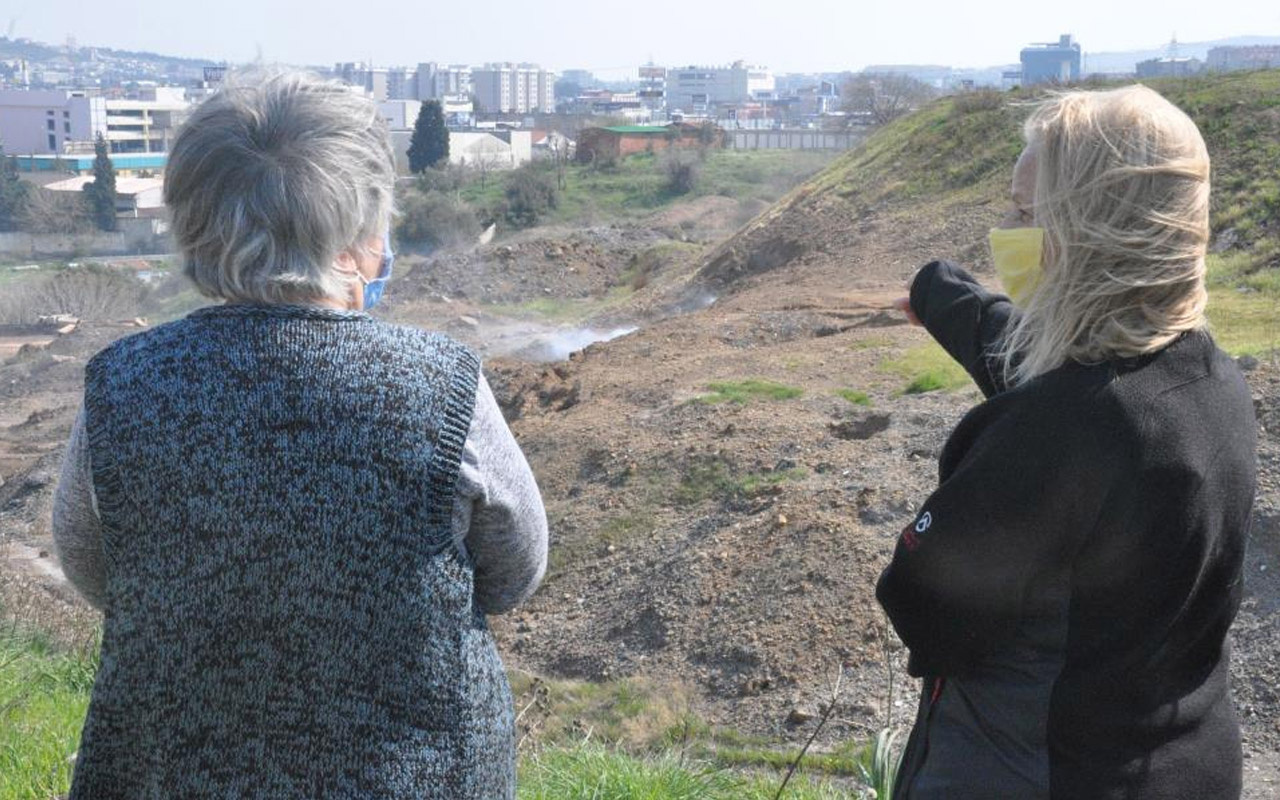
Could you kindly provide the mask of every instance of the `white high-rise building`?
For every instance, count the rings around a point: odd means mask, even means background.
[[[413,99],[424,100],[462,97],[471,95],[472,90],[472,69],[465,65],[441,65],[433,62],[419,63],[415,74],[416,90]]]
[[[472,84],[478,111],[493,113],[527,113],[535,111],[554,112],[554,73],[532,64],[492,63],[472,70]]]

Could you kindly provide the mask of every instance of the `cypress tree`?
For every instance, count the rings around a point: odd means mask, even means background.
[[[116,208],[117,196],[115,171],[108,155],[107,145],[102,135],[98,134],[95,142],[94,181],[84,186],[84,193],[94,220],[99,229],[106,231],[116,231]]]
[[[15,160],[4,155],[3,145],[0,145],[0,231],[14,231],[18,229],[20,219],[28,197],[29,186],[19,177]]]
[[[449,133],[446,127],[441,104],[438,100],[429,100],[422,103],[415,125],[408,152],[410,171],[419,174],[448,160],[449,154]]]

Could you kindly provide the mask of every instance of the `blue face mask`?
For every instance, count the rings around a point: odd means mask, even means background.
[[[394,254],[391,248],[391,240],[389,230],[384,236],[382,259],[378,275],[373,281],[365,280],[362,275],[357,274],[363,284],[363,306],[366,311],[374,307],[382,297],[386,284],[391,274],[394,258]]]

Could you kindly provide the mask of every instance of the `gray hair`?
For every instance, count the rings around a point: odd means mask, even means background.
[[[394,161],[388,131],[373,102],[342,85],[304,72],[272,70],[234,75],[223,89],[200,105],[186,121],[173,144],[166,169],[164,199],[169,210],[173,235],[183,255],[185,273],[205,295],[233,302],[264,303],[304,303],[347,296],[351,280],[335,270],[334,262],[343,251],[354,251],[384,231],[394,210]]]

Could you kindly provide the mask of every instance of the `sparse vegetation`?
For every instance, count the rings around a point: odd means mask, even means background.
[[[671,754],[644,758],[592,744],[550,750],[527,759],[522,766],[519,799],[527,800],[774,800],[778,781],[771,776],[737,774],[705,762],[683,761]],[[827,784],[804,779],[789,786],[786,796],[789,800],[854,800],[858,795]]]
[[[1258,355],[1280,350],[1280,270],[1273,268],[1255,268],[1255,264],[1280,257],[1280,245],[1267,241],[1250,250],[1221,255],[1211,255],[1208,259],[1208,281],[1210,296],[1207,312],[1212,332],[1218,345],[1233,355]],[[1271,250],[1272,254],[1259,257],[1259,253]]]
[[[830,151],[773,150],[745,151],[715,148],[697,166],[697,182],[687,194],[672,193],[666,188],[667,176],[661,154],[636,154],[609,166],[564,164],[553,178],[561,188],[557,206],[545,215],[543,223],[592,224],[642,215],[678,202],[701,196],[720,195],[747,202],[772,203],[792,188],[818,172],[840,154]],[[459,191],[462,198],[481,213],[501,206],[506,185],[518,171],[493,172],[484,186],[473,175]],[[557,172],[553,167],[546,167],[548,173]]]
[[[845,388],[836,390],[836,395],[852,404],[867,407],[872,406],[872,401],[866,392]]]
[[[950,391],[966,386],[970,381],[968,374],[937,343],[929,342],[909,349],[897,357],[880,362],[880,370],[907,380],[902,390],[902,394],[915,394],[941,390]]]
[[[0,300],[0,322],[26,324],[35,322],[38,315],[67,314],[84,319],[107,320],[133,317],[139,314],[148,289],[132,272],[93,265],[55,271],[21,283],[7,290]]]
[[[713,382],[707,385],[707,390],[712,393],[697,398],[698,402],[713,404],[728,402],[741,405],[754,400],[765,400],[776,401],[796,398],[804,394],[802,389],[775,382],[764,380],[749,379],[745,380]]]
[[[742,473],[737,471],[732,464],[723,458],[711,456],[692,459],[685,467],[671,496],[677,505],[690,505],[711,499],[724,501],[739,497],[752,497],[785,482],[803,480],[808,474],[802,468],[790,467],[771,471]]]

